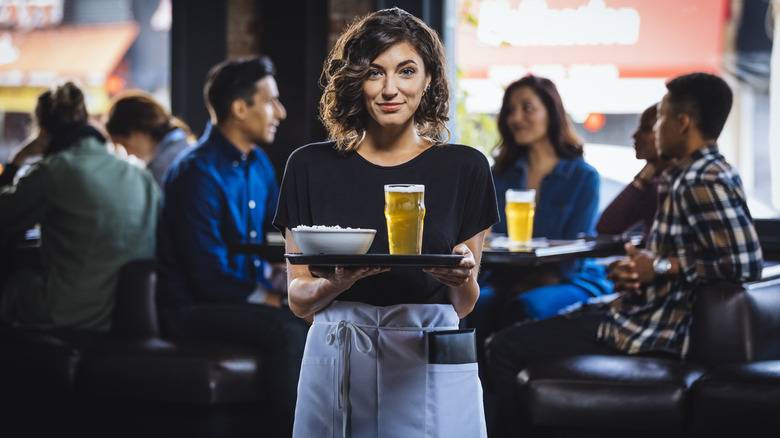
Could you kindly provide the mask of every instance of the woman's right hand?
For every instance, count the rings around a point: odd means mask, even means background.
[[[298,317],[307,318],[326,307],[339,295],[350,288],[354,283],[363,278],[387,272],[390,268],[380,267],[331,267],[294,265],[287,261],[289,307]],[[300,253],[290,230],[286,228],[285,233],[286,253]]]
[[[339,266],[333,267],[309,266],[309,271],[312,276],[325,279],[330,283],[330,287],[335,290],[343,292],[350,288],[355,282],[363,278],[378,274],[383,272],[387,272],[390,268],[378,267],[348,267]]]

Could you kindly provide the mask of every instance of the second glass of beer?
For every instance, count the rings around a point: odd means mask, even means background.
[[[524,243],[531,241],[533,232],[533,228],[535,208],[535,190],[526,190],[510,189],[506,191],[506,211],[508,238],[512,241]]]
[[[421,254],[423,228],[425,212],[424,197],[424,185],[406,184],[390,184],[384,186],[385,198],[385,215],[387,223],[389,250],[389,254]]]

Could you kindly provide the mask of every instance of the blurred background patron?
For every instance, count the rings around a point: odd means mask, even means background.
[[[89,124],[82,90],[73,83],[67,82],[43,93],[38,98],[35,114],[39,135],[18,152],[17,156],[33,156],[42,151],[43,159],[33,164],[28,172],[14,184],[0,186],[0,229],[6,236],[19,234],[40,223],[43,273],[24,268],[8,278],[2,293],[2,320],[12,326],[35,328],[66,327],[109,331],[119,268],[131,259],[153,257],[160,192],[151,175],[109,152],[105,138]],[[3,181],[12,180],[17,166],[6,166]]]
[[[134,90],[120,95],[113,103],[109,111],[106,123],[106,129],[114,143],[122,145],[128,154],[133,155],[144,162],[156,181],[161,185],[164,173],[179,153],[191,146],[192,133],[186,123],[168,113],[151,95],[139,90]]]

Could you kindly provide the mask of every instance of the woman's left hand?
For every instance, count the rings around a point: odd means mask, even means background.
[[[452,253],[464,255],[464,257],[456,267],[434,267],[424,268],[423,271],[430,274],[439,281],[448,286],[455,287],[462,287],[473,275],[473,270],[476,266],[474,255],[467,245],[462,243],[454,247]]]

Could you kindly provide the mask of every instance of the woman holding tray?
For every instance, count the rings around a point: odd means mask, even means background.
[[[325,88],[320,104],[320,116],[329,132],[331,141],[304,146],[290,155],[283,179],[275,225],[285,233],[287,253],[299,252],[290,230],[298,225],[319,225],[377,229],[369,254],[387,254],[389,250],[384,212],[384,184],[423,184],[426,191],[422,254],[463,254],[457,267],[352,267],[318,268],[301,265],[288,265],[289,307],[300,317],[315,315],[304,355],[293,436],[392,436],[417,437],[440,436],[486,437],[484,413],[475,357],[438,364],[430,344],[465,338],[473,344],[473,332],[458,332],[459,320],[470,312],[480,292],[476,281],[485,231],[499,219],[488,160],[474,148],[442,142],[446,129],[449,95],[443,47],[436,33],[419,19],[398,8],[377,11],[354,22],[340,37],[322,71]]]

